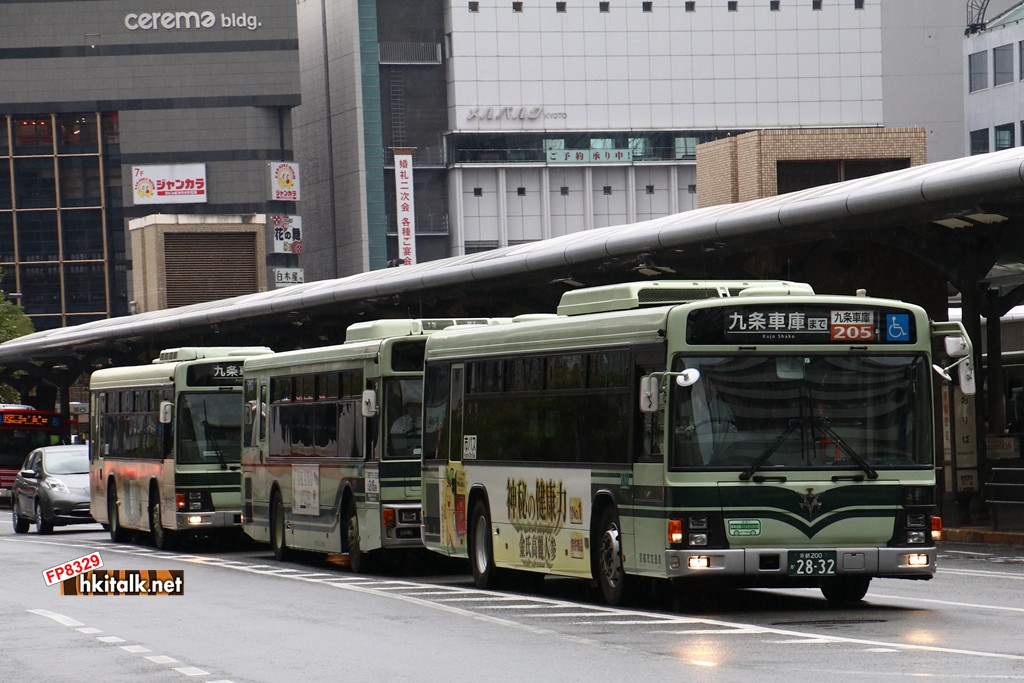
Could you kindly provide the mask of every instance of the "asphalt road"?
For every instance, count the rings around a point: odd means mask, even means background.
[[[12,534],[9,511],[0,511],[0,633],[5,681],[328,681],[475,681],[710,680],[779,681],[888,680],[913,676],[937,680],[1024,680],[1024,548],[944,543],[937,578],[927,582],[876,580],[861,606],[830,609],[817,590],[726,591],[676,609],[662,592],[643,591],[625,608],[605,608],[585,582],[549,578],[529,589],[486,592],[475,589],[462,564],[427,561],[373,575],[358,575],[315,556],[279,564],[267,548],[243,543],[227,549],[204,545],[163,553],[145,545],[113,544],[99,526],[59,529],[50,536]],[[106,570],[183,570],[184,596],[69,596],[44,581],[44,570],[98,552]]]

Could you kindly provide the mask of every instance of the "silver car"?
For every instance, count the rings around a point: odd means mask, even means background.
[[[14,531],[19,534],[28,532],[30,524],[35,524],[39,534],[51,533],[54,526],[94,522],[90,512],[89,470],[88,447],[84,444],[41,447],[32,451],[27,457],[22,469],[16,476],[12,490],[12,516]]]

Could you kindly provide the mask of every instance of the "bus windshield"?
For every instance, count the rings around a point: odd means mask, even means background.
[[[869,479],[877,478],[877,469],[932,466],[932,435],[929,426],[931,404],[929,364],[923,355],[738,355],[714,357],[680,356],[674,360],[674,371],[691,368],[699,371],[699,379],[690,387],[672,386],[669,469],[739,469],[743,478],[779,470],[835,469],[854,470]]]
[[[194,392],[180,394],[177,421],[177,462],[185,464],[219,464],[225,466],[229,463],[239,463],[241,452],[241,415],[239,409],[239,396],[237,392]]]

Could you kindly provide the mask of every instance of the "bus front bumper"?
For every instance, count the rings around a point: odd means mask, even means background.
[[[788,580],[815,580],[837,575],[865,575],[875,577],[910,578],[931,578],[936,572],[936,547],[861,547],[820,550],[812,548],[764,548],[667,550],[665,560],[667,578],[686,578],[702,576],[741,577]],[[829,564],[823,565],[815,561],[807,563],[794,563],[795,554],[813,554],[824,553],[823,559]],[[813,573],[819,566],[825,566],[829,573]],[[809,566],[809,571],[800,571]]]

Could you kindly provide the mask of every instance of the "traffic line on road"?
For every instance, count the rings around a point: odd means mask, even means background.
[[[86,626],[81,622],[69,616],[41,608],[25,610],[29,613],[48,618],[66,627],[75,627],[78,632],[88,635],[102,633],[101,629]],[[209,672],[195,666],[182,666],[173,668],[174,671],[186,676],[207,676]],[[147,655],[145,659],[155,664],[165,665],[170,664],[178,664],[180,660],[164,655]],[[152,651],[147,646],[137,645],[118,645],[119,649],[132,654],[140,654]],[[123,638],[113,635],[96,636],[97,641],[106,644],[116,644],[128,642]],[[232,681],[225,679],[209,682],[212,683],[232,683]]]

